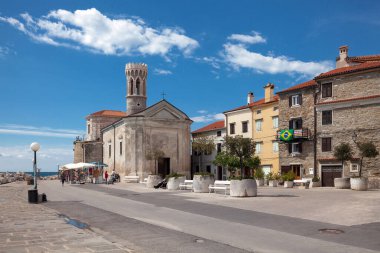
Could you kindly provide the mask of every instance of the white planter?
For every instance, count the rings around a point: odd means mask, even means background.
[[[257,188],[256,181],[253,179],[245,179],[241,180],[231,180],[230,187],[230,196],[233,197],[253,197],[257,196]]]
[[[214,184],[215,180],[213,175],[194,175],[193,180],[193,192],[198,193],[208,193],[209,191],[209,190],[208,186]]]
[[[293,188],[294,182],[292,181],[284,181],[284,188]]]
[[[162,177],[158,175],[148,175],[148,177],[146,185],[147,188],[154,188],[154,186],[158,184],[158,183],[162,181]]]
[[[277,187],[278,185],[278,180],[269,180],[269,186],[272,187]]]
[[[336,189],[350,189],[350,178],[335,178],[334,181],[334,185]]]
[[[322,187],[321,186],[321,182],[320,181],[316,182],[312,182],[311,180],[310,184],[310,188]]]
[[[257,186],[264,186],[264,179],[256,179],[256,182]]]
[[[353,190],[364,191],[368,190],[368,178],[363,178],[363,177],[361,178],[352,178],[350,179],[351,189]]]
[[[185,181],[186,177],[184,176],[176,178],[174,177],[170,177],[168,180],[167,185],[167,189],[170,190],[177,190],[179,189],[179,185]]]

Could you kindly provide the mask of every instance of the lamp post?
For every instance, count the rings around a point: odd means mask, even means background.
[[[31,149],[34,153],[33,165],[34,177],[34,189],[37,189],[37,159],[36,154],[37,152],[40,148],[40,144],[36,142],[33,142],[30,146]]]

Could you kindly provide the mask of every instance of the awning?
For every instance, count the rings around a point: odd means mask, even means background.
[[[98,167],[108,167],[108,165],[101,162],[91,162],[92,165],[94,166],[94,165]]]
[[[60,168],[63,170],[68,170],[77,169],[90,168],[95,166],[94,164],[90,163],[85,163],[79,162],[81,163],[72,163],[64,165]]]

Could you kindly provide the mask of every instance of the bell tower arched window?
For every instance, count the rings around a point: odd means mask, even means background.
[[[140,95],[140,80],[141,79],[137,78],[136,85],[136,94],[139,95]]]
[[[129,84],[130,88],[130,95],[133,95],[133,85],[134,87],[133,83],[133,79],[131,77],[130,82],[130,86]]]

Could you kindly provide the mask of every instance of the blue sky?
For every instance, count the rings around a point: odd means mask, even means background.
[[[256,100],[262,98],[264,85],[268,82],[274,83],[277,91],[310,79],[316,74],[326,71],[334,67],[339,45],[349,45],[349,56],[379,54],[380,24],[380,3],[376,1],[168,1],[0,1],[0,85],[1,89],[0,146],[0,171],[13,170],[31,170],[32,156],[29,146],[32,141],[40,142],[39,165],[43,171],[55,171],[58,165],[72,162],[72,143],[75,136],[83,134],[85,129],[85,116],[93,112],[104,109],[125,110],[126,81],[124,71],[127,62],[143,62],[148,64],[148,106],[162,99],[161,93],[166,92],[166,99],[189,115],[194,121],[192,128],[194,130],[220,118],[223,111],[245,104],[247,92],[254,91]]]

